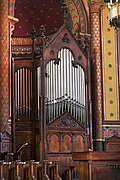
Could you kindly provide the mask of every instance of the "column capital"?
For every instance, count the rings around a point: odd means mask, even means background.
[[[14,26],[18,21],[19,23],[19,19],[12,16],[9,16],[8,14],[8,21],[10,24],[11,25],[10,28],[11,36],[12,34],[12,33],[14,30]]]
[[[90,0],[89,3],[90,9],[90,13],[100,13],[102,7],[104,3],[103,0]]]

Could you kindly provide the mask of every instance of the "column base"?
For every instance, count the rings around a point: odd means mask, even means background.
[[[96,151],[103,151],[104,149],[104,144],[103,140],[94,140],[93,143],[93,150]]]

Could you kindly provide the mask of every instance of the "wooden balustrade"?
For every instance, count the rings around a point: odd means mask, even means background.
[[[120,152],[118,151],[116,152],[112,151],[114,152],[109,151],[111,152],[103,151],[105,152],[99,151],[90,151],[86,152],[77,152],[72,154],[72,157],[74,161],[76,169],[76,174],[77,178],[75,179],[86,180],[102,180],[106,179],[111,180],[120,180]]]
[[[26,162],[22,162],[18,160],[16,161],[7,162],[3,161],[0,161],[0,180],[63,180],[60,178],[59,171],[59,162],[57,161],[53,162],[49,162],[46,160],[42,162],[36,162],[33,160],[28,161]]]

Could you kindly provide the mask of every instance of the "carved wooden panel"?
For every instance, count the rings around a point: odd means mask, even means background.
[[[83,151],[86,150],[87,144],[87,138],[86,131],[79,121],[78,121],[72,117],[69,113],[64,113],[58,118],[57,118],[48,124],[47,135],[46,139],[47,141],[47,146],[48,160],[52,161],[57,160],[59,160],[61,163],[61,172],[63,172],[68,169],[69,166],[73,167],[72,155],[70,154],[73,152]]]
[[[77,135],[75,138],[75,140],[74,151],[78,152],[83,151],[84,151],[84,146],[83,137],[81,135]]]
[[[120,137],[116,136],[117,135],[113,135],[113,136],[107,139],[106,142],[106,151],[113,151],[111,152],[116,151],[120,151]]]
[[[72,146],[71,137],[69,135],[65,135],[63,139],[63,152],[71,152],[72,150]]]
[[[107,162],[107,164],[97,164],[97,163],[93,165],[94,172],[93,175],[93,180],[97,180],[95,179],[100,180],[106,179],[109,180],[119,180],[120,176],[120,166],[112,164],[112,165]]]
[[[75,130],[73,131],[77,130],[75,131],[79,130],[79,132],[83,133],[85,130],[85,128],[82,123],[74,118],[70,113],[66,112],[64,112],[64,113],[59,116],[59,117],[49,123],[48,126],[49,130],[52,129],[56,130],[57,129],[58,129],[63,132],[63,128],[65,132],[67,130],[69,129],[70,130]]]
[[[0,132],[0,153],[9,152],[11,151],[11,146],[10,148],[11,145],[10,140],[11,142],[11,138],[10,134],[9,134],[6,132]]]
[[[52,40],[49,41],[46,46],[44,50],[44,54],[43,52],[44,58],[46,61],[47,62],[52,59],[56,59],[57,57],[57,53],[61,48],[65,47],[72,50],[73,52],[73,46],[74,48],[74,55],[77,62],[80,62],[81,66],[86,72],[87,70],[87,61],[86,57],[82,51],[79,47],[72,35],[67,29],[64,25],[63,25],[55,35],[53,35]],[[82,59],[82,61],[79,61],[79,57],[83,58]],[[52,50],[54,53],[51,53],[51,48]]]
[[[49,148],[50,152],[59,152],[59,146],[60,148],[59,140],[58,136],[55,134],[54,134],[50,136],[49,144]]]
[[[75,163],[75,165],[79,173],[79,179],[82,180],[105,180],[103,179],[112,180],[119,180],[120,178],[120,156],[119,152],[109,152],[92,151],[88,152],[80,152],[74,153],[72,154],[72,158]]]

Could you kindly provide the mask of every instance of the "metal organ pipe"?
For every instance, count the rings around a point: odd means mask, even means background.
[[[74,105],[73,115],[75,118],[75,109],[76,97],[75,98],[76,94],[76,90],[75,85],[76,87],[75,79],[76,81],[75,76],[75,68],[73,68],[73,77],[74,75],[73,80],[73,84],[74,90],[73,91],[74,95],[73,100],[73,107]]]
[[[27,85],[27,92],[28,106],[28,115],[30,118],[31,112],[31,103],[32,91],[32,87],[31,89],[32,85],[32,78],[31,71],[27,69],[26,68],[27,75],[26,73],[27,81],[26,79]]]
[[[56,82],[55,80],[56,84],[56,89],[55,87],[56,91],[56,97],[55,102],[56,100],[55,104],[56,102],[56,118],[58,115],[58,110],[59,106],[58,103],[59,89],[58,76],[58,65],[56,65],[55,68],[55,72]],[[59,62],[58,61],[58,63],[59,63]]]
[[[25,114],[28,115],[28,108],[27,95],[28,84],[27,83],[27,69],[25,69]]]
[[[19,103],[20,103],[19,99],[20,95],[19,90],[19,70],[18,73],[15,73],[16,75],[15,83],[16,87],[15,95],[16,105],[16,116],[19,116],[19,110],[20,108]]]
[[[78,71],[78,119],[80,119],[80,71]]]
[[[41,67],[38,67],[37,70],[37,105],[38,103],[37,114],[38,114],[37,117],[39,120],[40,116],[40,102],[41,88],[41,82],[40,84],[41,78]]]
[[[20,81],[19,86],[20,98],[20,108],[19,111],[20,109],[20,114],[22,114],[21,110],[22,108],[22,77],[21,68],[19,72],[20,74],[20,79],[19,83]]]
[[[50,117],[52,120],[53,116],[52,118],[53,113],[52,100],[52,90],[53,92],[52,85],[52,64],[50,62],[50,105],[51,103],[50,110]]]
[[[85,98],[85,75],[83,69],[77,64],[76,63],[72,54],[68,49],[64,48],[62,48],[58,53],[58,58],[61,60],[56,60],[50,61],[47,65],[46,69],[47,77],[46,85],[47,89],[47,101],[46,105],[47,105],[48,118],[48,122],[52,121],[54,119],[64,112],[67,111],[77,119],[81,122],[85,122],[86,103]]]
[[[75,82],[75,84],[75,117],[77,120],[77,112],[78,114],[77,109],[77,89],[78,83],[77,86]],[[77,68],[75,68],[75,81],[76,83],[77,81]]]
[[[22,107],[23,111],[23,114],[27,113],[26,112],[25,108],[26,106],[25,92],[26,91],[25,88],[26,84],[25,79],[25,68],[22,69],[23,77],[22,75],[23,86],[22,84],[23,88],[22,87],[23,95],[23,105],[22,103],[23,109]]]
[[[64,73],[63,68],[64,70],[64,64],[62,60],[60,63],[61,74],[60,75],[61,79],[60,83],[61,89],[61,98],[60,96],[61,100],[61,113],[63,113],[63,109],[64,103],[63,104],[64,92],[64,86],[63,81]],[[63,50],[61,50],[60,55],[60,59],[63,59]]]
[[[31,79],[31,71],[29,69],[25,68],[20,68],[22,69],[18,69],[15,73],[15,97],[16,113],[16,118],[18,118],[22,116],[30,116],[31,110],[31,86],[32,88]]]
[[[51,80],[52,86],[52,119],[54,119],[54,96],[55,92],[54,89],[54,85],[55,81],[54,83],[54,78],[53,65],[54,67],[53,61],[51,65],[52,65],[52,77],[51,75],[52,79],[52,82]]]
[[[61,114],[62,106],[62,101],[61,103],[62,99],[61,96],[62,98],[62,90],[61,79],[62,81],[61,76],[62,72],[61,67],[60,63],[61,65],[61,61],[60,61],[58,69],[59,71],[58,70],[59,77],[59,81],[58,79],[59,83],[59,97],[58,95],[59,103],[59,114]],[[61,58],[61,51],[59,51],[58,54],[58,58],[62,59]]]
[[[55,106],[56,92],[55,88],[56,84],[56,80],[55,82],[56,77],[55,76],[55,72],[54,63],[52,63],[52,68],[53,72],[52,76],[53,82],[52,80],[53,92],[53,99],[52,97],[53,101],[53,120],[55,117]]]
[[[66,69],[67,71],[66,76],[67,80],[66,78],[67,82],[67,110],[69,113],[69,109],[70,105],[69,107],[70,93],[70,64],[69,66],[70,61],[69,54],[70,54],[68,48],[67,50],[67,54],[66,52],[67,56],[67,64]]]

